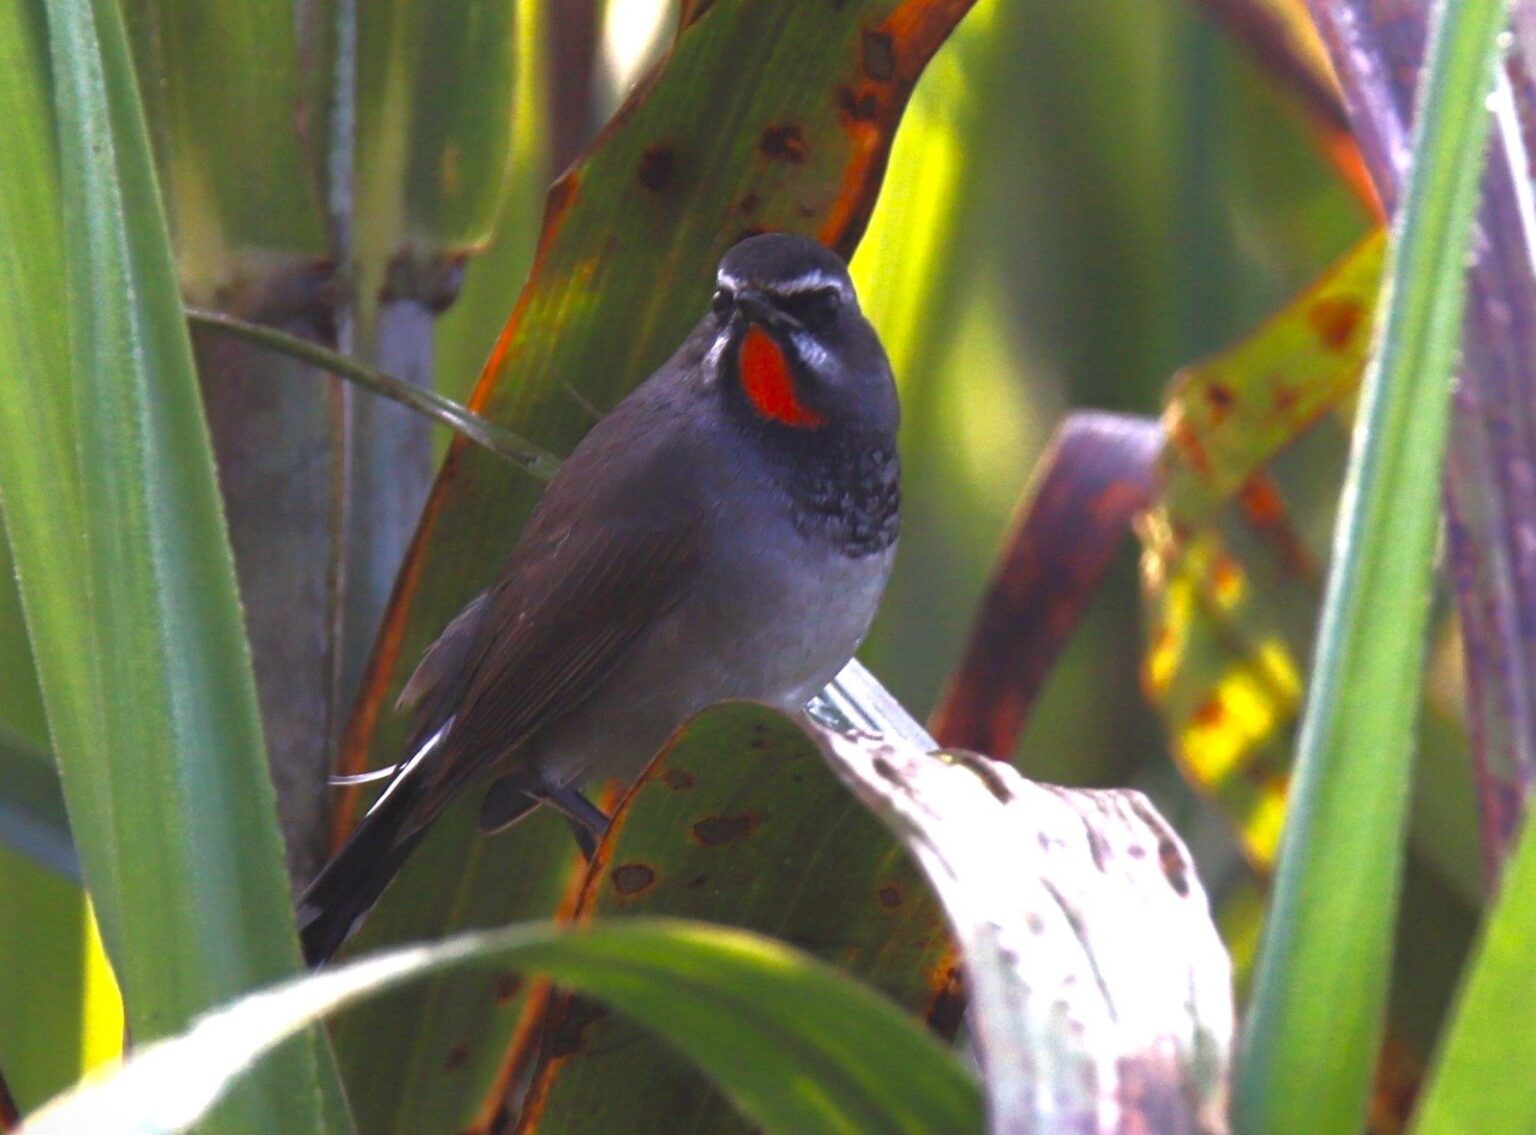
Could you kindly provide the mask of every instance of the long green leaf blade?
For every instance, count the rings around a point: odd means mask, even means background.
[[[58,176],[51,112],[45,19],[41,0],[0,5],[0,118],[6,130],[5,176],[0,179],[0,331],[0,502],[17,555],[33,563],[74,563],[78,510],[65,422],[69,408]],[[19,1107],[28,1108],[77,1079],[85,1067],[117,1053],[122,1031],[121,1012],[85,900],[77,889],[7,852],[0,854],[0,910],[26,912],[26,917],[0,920],[0,1059]],[[0,676],[0,703],[6,722],[39,746],[49,732],[38,670],[46,671],[54,697],[69,704],[75,694],[69,660],[87,622],[64,573],[58,573],[51,588],[30,588],[28,609],[54,627],[53,650],[33,655],[23,619],[20,589],[0,588]],[[15,573],[9,546],[0,551],[0,568],[12,583]],[[22,491],[30,475],[49,483],[49,492]],[[14,792],[13,771],[5,769],[0,776],[8,800]]]
[[[1500,0],[1440,4],[1415,139],[1415,157],[1396,236],[1379,347],[1368,374],[1338,525],[1311,691],[1300,739],[1292,812],[1284,833],[1273,910],[1267,924],[1238,1080],[1235,1121],[1241,1131],[1292,1131],[1299,1115],[1315,1133],[1357,1131],[1363,1123],[1389,976],[1416,712],[1421,679],[1442,459],[1449,415],[1449,386],[1459,341],[1468,243],[1487,128],[1484,98],[1490,88],[1508,5]]]
[[[1486,924],[1477,953],[1420,1105],[1414,1131],[1419,1135],[1524,1135],[1536,1129],[1536,1085],[1527,1072],[1536,1065],[1536,981],[1532,980],[1532,943],[1536,941],[1536,825],[1527,820],[1513,856],[1506,865],[1501,895]]]
[[[3,469],[8,515],[61,771],[86,877],[95,898],[137,1039],[179,1031],[206,1009],[297,970],[298,961],[250,668],[209,448],[155,179],[119,9],[114,2],[47,0],[63,206],[69,350],[27,360],[31,372],[5,388],[7,443],[21,450]],[[274,1059],[209,1130],[300,1132],[330,1130],[341,1096],[314,1036]],[[25,416],[42,401],[48,430],[41,438]],[[28,383],[49,392],[51,400],[16,394]]]
[[[398,949],[260,993],[206,1017],[184,1036],[141,1052],[115,1076],[88,1086],[44,1110],[23,1130],[29,1135],[77,1133],[150,1135],[187,1129],[263,1051],[334,1009],[432,972],[491,963],[535,970],[609,1002],[664,1036],[725,1087],[741,1110],[768,1131],[790,1135],[963,1133],[981,1130],[980,1098],[975,1084],[941,1043],[875,993],[803,955],[766,938],[706,925],[668,920],[636,920],[573,932],[536,924],[460,936],[432,946]]]
[[[0,842],[74,883],[80,883],[80,868],[74,849],[58,777],[50,754],[34,745],[26,738],[0,722]]]

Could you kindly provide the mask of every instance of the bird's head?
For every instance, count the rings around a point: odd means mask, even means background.
[[[750,237],[731,248],[720,261],[711,318],[715,321],[714,357],[725,393],[770,426],[815,431],[831,426],[894,435],[900,413],[888,359],[872,326],[862,313],[846,266],[837,255],[811,239],[784,232]]]

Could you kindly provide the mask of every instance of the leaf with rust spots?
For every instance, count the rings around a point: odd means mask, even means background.
[[[592,422],[570,389],[595,406],[609,408],[664,361],[707,307],[718,257],[747,230],[783,229],[813,235],[850,255],[871,212],[900,115],[923,67],[971,5],[971,0],[850,0],[840,6],[717,0],[690,4],[673,47],[577,164],[551,190],[534,265],[469,401],[473,408],[557,453],[568,453]],[[460,608],[491,579],[538,495],[539,485],[489,454],[455,444],[451,448],[402,569],[343,746],[343,772],[397,761],[405,724],[388,709],[422,652]],[[351,1082],[367,1083],[358,1122],[372,1133],[456,1130],[490,1120],[527,994],[498,1005],[479,982],[446,975],[350,1014],[335,1027],[337,1053]],[[489,841],[476,835],[473,800],[440,820],[365,924],[355,950],[442,936],[458,928],[549,916],[559,905],[575,858],[559,821],[538,816]],[[864,72],[867,32],[889,36],[893,72],[890,81],[874,85]],[[791,147],[803,161],[765,160],[758,145],[765,127],[797,127]],[[462,1037],[471,1043],[470,1064],[450,1083],[434,1055]],[[851,124],[836,93],[851,84],[879,92],[863,117]],[[356,792],[338,793],[335,838],[344,837],[365,797]],[[660,892],[704,872],[675,875],[661,862]],[[713,865],[700,897],[723,886]],[[708,813],[695,805],[689,824]]]
[[[1270,320],[1232,348],[1182,371],[1171,386],[1163,421],[1166,439],[1160,462],[1163,483],[1155,505],[1141,520],[1143,600],[1148,645],[1142,683],[1163,719],[1174,755],[1191,784],[1217,802],[1232,821],[1247,859],[1262,871],[1271,867],[1281,831],[1295,726],[1318,597],[1317,559],[1294,531],[1280,488],[1264,470],[1282,450],[1355,394],[1369,348],[1369,332],[1384,255],[1384,236],[1375,232]]]
[[[764,156],[770,159],[787,161],[796,164],[804,163],[806,159],[806,143],[799,125],[792,123],[767,127],[763,130],[759,145]]]
[[[740,815],[724,816],[711,816],[694,823],[691,830],[695,840],[703,846],[710,847],[732,842],[745,838],[754,829],[755,817],[749,813]]]
[[[1235,1024],[1230,965],[1187,851],[1144,796],[1130,791],[1067,790],[1028,781],[1009,765],[962,751],[931,752],[909,740],[817,729],[815,736],[836,774],[898,834],[944,902],[963,953],[971,1004],[967,1014],[988,1095],[992,1131],[1103,1130],[1102,1115],[1116,1114],[1116,1130],[1225,1132],[1227,1079]],[[946,983],[928,1012],[950,1013],[958,991]]]
[[[1211,526],[1183,539],[1175,537],[1161,509],[1141,522],[1144,612],[1149,646],[1143,665],[1143,688],[1165,722],[1173,752],[1190,784],[1215,799],[1232,822],[1248,860],[1262,870],[1270,866],[1278,846],[1295,723],[1302,692],[1301,659],[1307,657],[1306,616],[1316,604],[1316,588],[1286,572],[1251,533],[1247,537],[1251,554],[1240,561],[1227,547],[1228,532]]]
[[[885,831],[832,776],[801,726],[771,709],[738,702],[708,710],[683,729],[628,795],[597,853],[575,917],[599,921],[616,913],[700,917],[762,932],[805,948],[879,988],[916,1016],[937,1012],[936,1022],[954,1028],[959,1018],[945,992],[953,990],[956,965],[942,914],[916,869]],[[522,1128],[578,1132],[745,1133],[746,1123],[681,1057],[647,1041],[639,1027],[615,1016],[590,1025],[579,1061],[544,1052],[535,1081],[536,1110],[525,1116]],[[622,893],[618,875],[643,863],[656,879],[638,893]],[[672,786],[679,766],[693,779],[687,793]]]
[[[1354,396],[1370,347],[1369,334],[1385,253],[1384,233],[1373,232],[1308,289],[1236,346],[1180,371],[1170,389],[1162,422],[1172,442],[1162,460],[1167,506],[1178,520],[1193,524],[1206,519],[1322,415]]]
[[[615,867],[610,875],[614,892],[622,896],[627,897],[643,893],[655,884],[657,875],[655,869],[643,863],[635,863],[631,862]]]

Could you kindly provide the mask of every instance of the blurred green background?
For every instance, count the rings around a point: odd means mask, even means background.
[[[1042,0],[980,0],[924,74],[904,120],[872,225],[853,264],[862,299],[891,352],[904,396],[905,520],[900,556],[883,612],[861,656],[918,717],[926,716],[961,650],[1002,534],[1049,432],[1071,406],[1156,414],[1174,369],[1240,338],[1365,233],[1371,218],[1315,148],[1301,110],[1203,8],[1190,0],[1106,0],[1084,5]],[[1048,687],[1021,747],[1020,764],[1032,777],[1072,784],[1125,783],[1168,768],[1164,736],[1138,689],[1140,638],[1133,553],[1128,549]],[[540,138],[522,134],[512,192],[491,246],[468,265],[464,294],[437,327],[439,388],[465,396],[518,291],[531,256],[551,138]],[[649,0],[612,0],[601,23],[589,131],[608,114],[671,30],[670,5]],[[546,118],[538,89],[523,94],[523,126]],[[537,22],[568,18],[569,6],[528,13]]]

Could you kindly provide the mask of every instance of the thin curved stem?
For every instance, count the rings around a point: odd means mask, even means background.
[[[555,456],[439,394],[371,368],[314,343],[269,327],[252,323],[221,313],[188,306],[185,310],[190,324],[199,328],[236,337],[281,354],[304,361],[401,404],[444,425],[473,442],[509,460],[543,480],[551,478],[561,462]]]

